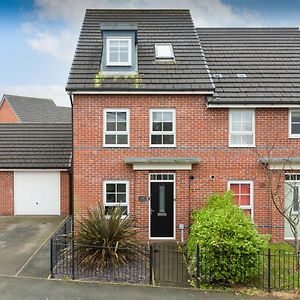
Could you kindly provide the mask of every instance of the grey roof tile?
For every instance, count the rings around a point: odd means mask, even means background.
[[[214,104],[241,104],[245,103],[274,104],[300,104],[300,32],[298,28],[197,28],[198,37],[203,49],[211,74],[218,73],[223,74],[222,78],[213,78],[216,87],[214,96],[208,98],[208,102]],[[243,73],[248,76],[245,78],[237,78],[237,73]]]
[[[62,123],[52,124],[23,123],[21,124],[0,124],[0,169],[19,169],[23,168],[36,169],[46,169],[50,168],[61,169],[66,169],[70,167],[72,142],[71,124]]]
[[[1,105],[4,100],[7,101],[19,119],[21,123],[71,123],[71,107],[64,107],[56,106],[55,102],[51,99],[28,97],[23,96],[9,95],[5,94],[2,99]]]
[[[209,77],[204,58],[201,53],[201,49],[191,16],[189,10],[128,10],[92,9],[86,11],[84,20],[70,73],[66,89],[68,91],[77,91],[84,90],[95,91],[99,90],[130,91],[157,91],[161,90],[176,91],[213,91],[213,86]],[[102,49],[101,24],[106,22],[112,23],[115,22],[129,22],[137,24],[138,71],[140,83],[136,85],[134,79],[115,78],[102,74],[98,75],[102,84],[96,84],[95,79],[100,69]],[[173,46],[176,62],[174,63],[156,63],[154,55],[154,44],[159,42],[170,42]],[[177,77],[166,77],[170,73],[180,75]],[[184,73],[186,76],[179,76]]]

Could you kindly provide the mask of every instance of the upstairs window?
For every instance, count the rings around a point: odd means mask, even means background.
[[[155,147],[166,147],[175,146],[175,135],[176,131],[175,124],[175,110],[161,109],[154,109],[150,111],[150,146]]]
[[[119,109],[105,109],[104,112],[104,146],[111,147],[124,147],[129,146],[129,110]]]
[[[300,110],[291,110],[289,113],[289,136],[293,138],[300,138]]]
[[[255,110],[240,110],[232,109],[229,113],[229,147],[255,147]]]
[[[132,62],[131,61],[132,54],[131,52],[131,48],[132,42],[130,37],[107,37],[106,43],[107,47],[107,60],[106,62],[107,66],[131,66]]]
[[[235,203],[239,205],[246,215],[250,216],[253,220],[253,182],[251,181],[229,181],[228,184],[228,189],[232,191],[234,194],[235,199]]]
[[[155,53],[156,59],[174,59],[174,54],[172,44],[168,43],[159,43],[155,44]]]

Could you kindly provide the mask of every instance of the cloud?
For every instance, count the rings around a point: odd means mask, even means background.
[[[60,59],[66,61],[71,61],[73,57],[77,38],[77,34],[67,29],[64,29],[59,32],[55,34],[48,31],[40,32],[42,31],[35,31],[33,36],[27,39],[28,44],[35,50],[40,53],[49,54],[55,58]]]
[[[0,94],[8,94],[24,96],[33,97],[49,98],[54,100],[57,105],[62,106],[70,106],[70,103],[69,98],[64,88],[64,86],[56,85],[15,85],[17,86],[11,85],[3,85],[1,86],[0,87]]]
[[[178,1],[170,0],[154,0],[150,1],[146,0],[84,0],[86,1],[78,0],[35,0],[35,4],[37,9],[38,15],[41,20],[62,20],[70,24],[81,25],[86,8],[189,8],[193,16],[196,25],[199,26],[258,26],[263,20],[259,14],[254,11],[243,9],[237,9],[230,5],[225,3],[220,0],[182,0]]]

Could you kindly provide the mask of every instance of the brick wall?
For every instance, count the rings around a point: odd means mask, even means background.
[[[61,201],[60,205],[60,209],[61,215],[69,215],[70,210],[70,176],[69,172],[60,172],[60,201]]]
[[[256,109],[256,148],[228,148],[228,109],[207,109],[204,97],[195,95],[127,95],[74,95],[74,184],[75,218],[85,212],[86,208],[93,206],[99,201],[103,202],[103,180],[129,180],[130,186],[130,209],[137,217],[143,238],[148,238],[149,222],[148,208],[149,203],[139,203],[137,197],[141,195],[148,195],[148,171],[133,171],[132,166],[124,164],[123,157],[200,157],[203,162],[193,166],[192,171],[176,171],[176,225],[182,224],[189,225],[191,210],[202,206],[212,192],[222,192],[226,190],[228,180],[254,180],[254,221],[259,227],[261,232],[273,234],[276,240],[283,238],[283,221],[272,208],[268,198],[268,185],[266,177],[258,161],[258,156],[266,156],[268,146],[272,145],[277,140],[273,156],[284,156],[291,155],[300,145],[299,139],[288,139],[288,109],[281,108],[275,109]],[[130,148],[103,148],[102,130],[103,118],[103,108],[130,108]],[[149,112],[150,108],[176,108],[176,148],[149,148]],[[188,179],[192,174],[193,180]]]
[[[4,100],[1,107],[0,108],[0,123],[20,123],[19,119],[18,118],[14,112],[11,107],[6,100]]]
[[[13,185],[14,187],[14,176],[13,172],[9,171],[5,172],[0,172],[0,216],[9,216],[14,214]]]

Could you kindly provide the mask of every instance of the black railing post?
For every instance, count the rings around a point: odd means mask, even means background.
[[[51,238],[50,241],[50,275],[51,273],[50,278],[54,278],[54,273],[53,268],[54,270],[53,254],[53,238]]]
[[[72,280],[76,279],[75,278],[75,254],[74,239],[72,239],[71,248],[71,250],[72,254],[71,252],[72,257],[71,262],[71,270]]]
[[[150,245],[149,258],[149,266],[150,264],[149,268],[150,266],[149,275],[149,284],[152,285],[153,285],[153,245]]]
[[[268,262],[267,267],[268,265],[267,276],[267,286],[268,284],[267,289],[268,293],[272,292],[271,291],[271,251],[269,247],[268,250]]]
[[[200,288],[200,248],[199,244],[197,244],[196,259],[196,287],[199,288]]]

